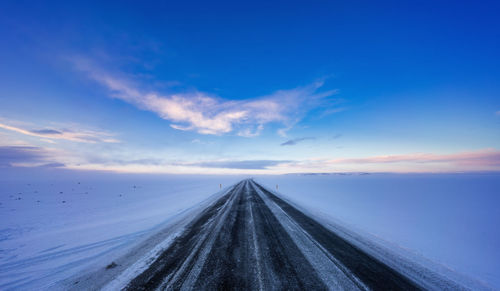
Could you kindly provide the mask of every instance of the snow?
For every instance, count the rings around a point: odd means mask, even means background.
[[[238,182],[242,177],[228,176],[159,176],[74,173],[54,170],[50,175],[41,170],[19,176],[3,175],[0,181],[0,289],[49,289],[53,283],[75,274],[96,263],[106,266],[125,251],[159,230],[158,228],[180,213],[200,203],[218,191],[220,182],[225,186]]]
[[[245,178],[240,176],[140,175],[75,172],[51,169],[20,170],[16,169],[0,170],[0,290],[21,289],[52,289],[54,283],[116,261],[119,265],[115,271],[122,271],[120,257],[134,248],[141,249],[145,241],[150,241],[143,254],[139,252],[131,259],[149,258],[159,251],[154,246],[165,246],[174,233],[167,232],[153,240],[148,239],[166,228],[181,215],[186,215],[205,204],[220,191],[219,184],[227,187]],[[500,174],[371,174],[367,175],[293,175],[259,176],[254,179],[273,190],[278,183],[280,195],[316,215],[320,215],[392,248],[395,252],[402,251],[409,252],[422,262],[431,261],[450,271],[468,276],[496,289],[500,289],[500,230],[497,225],[500,220]],[[144,260],[137,263],[143,267]]]
[[[459,278],[449,273],[458,273],[496,289],[500,289],[500,231],[498,225],[500,214],[498,207],[500,200],[500,174],[371,174],[369,175],[287,175],[258,177],[254,180],[275,191],[277,183],[280,196],[285,198],[314,214],[326,217],[331,221],[393,247],[394,252],[409,252],[421,262],[434,262],[447,271],[447,277]]]
[[[308,261],[315,270],[322,281],[326,283],[328,287],[334,290],[370,290],[335,258],[331,256],[327,250],[323,249],[319,243],[317,242],[295,222],[275,203],[257,187],[255,187],[263,201],[280,222],[290,237],[301,250]]]

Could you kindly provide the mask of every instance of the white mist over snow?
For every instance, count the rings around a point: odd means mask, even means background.
[[[289,175],[257,177],[255,180],[273,191],[278,183],[278,192],[284,197],[314,214],[320,214],[355,231],[372,235],[382,240],[442,265],[457,272],[480,281],[496,289],[500,289],[500,174],[372,174],[368,175]]]

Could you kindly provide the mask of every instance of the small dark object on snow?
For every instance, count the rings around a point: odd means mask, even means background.
[[[119,266],[114,262],[113,262],[105,267],[107,268],[105,269],[111,269],[117,267],[115,266]]]
[[[67,202],[63,200],[62,203],[66,203]]]

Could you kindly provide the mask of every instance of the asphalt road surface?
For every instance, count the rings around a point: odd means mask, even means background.
[[[252,180],[244,180],[236,185],[222,197],[200,213],[158,258],[146,270],[131,281],[127,286],[127,290],[324,290],[419,290],[419,286],[404,276],[348,242],[288,203],[265,189]]]

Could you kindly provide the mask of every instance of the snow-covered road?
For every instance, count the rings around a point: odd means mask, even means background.
[[[307,289],[322,290],[410,290],[448,287],[454,289],[462,288],[443,278],[428,278],[429,273],[407,274],[409,270],[402,272],[391,267],[303,213],[287,202],[252,180],[244,180],[237,184],[224,195],[199,214],[143,272],[131,280],[125,287],[130,290],[172,289],[195,290],[205,289],[210,290],[222,289],[271,290]]]

